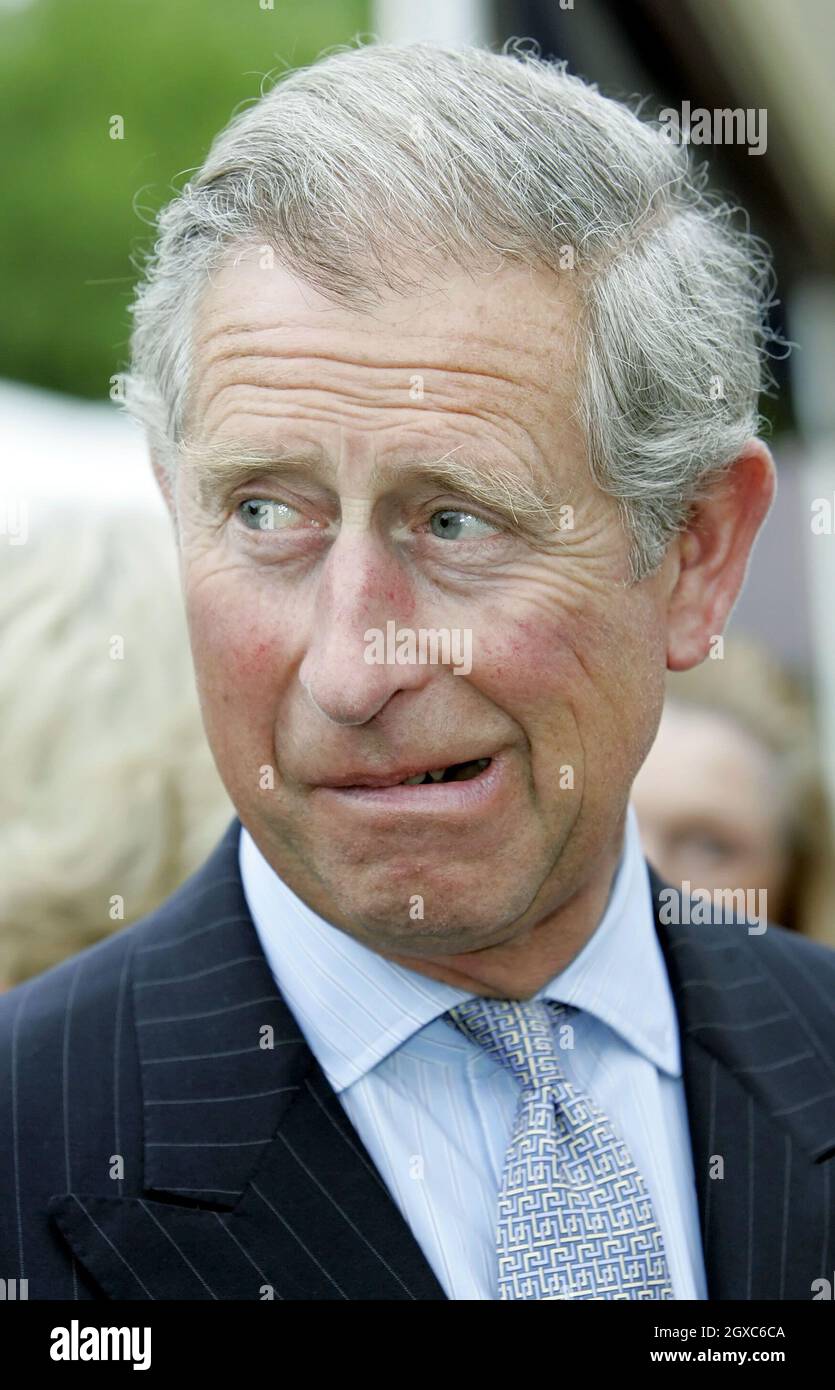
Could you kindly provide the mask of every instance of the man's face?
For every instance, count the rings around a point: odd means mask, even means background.
[[[482,277],[453,272],[443,288],[419,298],[390,300],[369,315],[335,308],[280,267],[268,271],[241,257],[216,275],[200,307],[187,426],[188,461],[179,470],[177,501],[185,594],[201,703],[213,753],[242,821],[277,872],[319,913],[375,948],[402,956],[458,953],[513,940],[570,900],[618,845],[629,787],[655,733],[663,694],[666,642],[664,587],[659,577],[629,584],[628,545],[614,501],[592,484],[576,409],[575,303],[570,279],[512,266]],[[370,661],[372,629],[378,631],[377,655],[385,657],[385,635],[448,629],[459,663]],[[403,786],[411,775],[463,765],[463,778]],[[238,462],[207,471],[200,460],[223,444]],[[253,450],[282,462],[237,466]],[[460,658],[471,641],[471,670]]]

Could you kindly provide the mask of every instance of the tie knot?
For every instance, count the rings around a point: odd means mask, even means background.
[[[552,1030],[552,1019],[568,1012],[567,1006],[555,1001],[532,1000],[522,1001],[478,997],[451,1008],[445,1016],[448,1021],[485,1049],[496,1061],[509,1070],[523,1086],[536,1088],[563,1077]]]

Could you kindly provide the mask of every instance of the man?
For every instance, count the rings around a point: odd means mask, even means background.
[[[661,911],[664,888],[646,868],[627,798],[657,728],[666,671],[700,663],[722,632],[774,490],[774,465],[756,430],[768,272],[755,245],[702,197],[681,147],[560,69],[526,56],[414,46],[344,51],[287,78],[220,135],[199,174],[162,214],[158,247],[137,300],[128,406],[147,426],[155,469],[175,523],[199,694],[212,751],[239,816],[205,868],[150,918],[12,993],[3,1001],[5,1145],[2,1251],[6,1276],[28,1278],[30,1299],[807,1299],[831,1262],[831,1162],[835,1149],[831,953],[780,930]]]

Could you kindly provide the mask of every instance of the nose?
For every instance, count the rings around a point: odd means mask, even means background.
[[[299,669],[299,679],[319,713],[332,723],[340,725],[362,725],[372,720],[398,691],[420,689],[431,677],[430,668],[416,664],[400,665],[379,657],[392,655],[386,648],[387,624],[411,624],[416,607],[412,584],[399,559],[370,537],[343,535],[334,542],[320,575],[312,621],[311,637]]]

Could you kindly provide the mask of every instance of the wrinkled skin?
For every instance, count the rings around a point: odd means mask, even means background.
[[[741,585],[748,551],[770,500],[773,468],[765,446],[751,440],[718,497],[701,506],[692,530],[675,539],[659,571],[638,583],[629,582],[629,545],[614,500],[593,485],[577,420],[574,333],[577,311],[571,279],[512,265],[481,276],[454,270],[442,288],[412,299],[392,298],[369,314],[335,307],[280,266],[264,271],[254,255],[238,253],[213,279],[198,316],[186,433],[189,455],[168,498],[177,520],[187,612],[200,697],[211,749],[240,816],[266,858],[296,893],[332,923],[393,960],[476,992],[528,997],[570,961],[599,922],[619,856],[629,788],[657,732],[667,668],[701,661]],[[399,627],[471,630],[473,670],[458,676],[449,665],[368,665],[365,633],[393,619]],[[326,784],[401,769],[431,769],[482,756],[496,759],[489,791],[460,805],[440,788],[362,798]],[[499,470],[507,491],[533,489],[552,508],[573,507],[568,529],[555,512],[509,511],[500,497],[489,505],[458,480],[453,490],[410,466],[445,456],[474,464],[476,478]],[[293,449],[299,458],[282,469],[214,470],[210,488],[200,461],[207,449],[234,441],[238,449]],[[252,527],[252,514],[270,503],[270,528]]]

